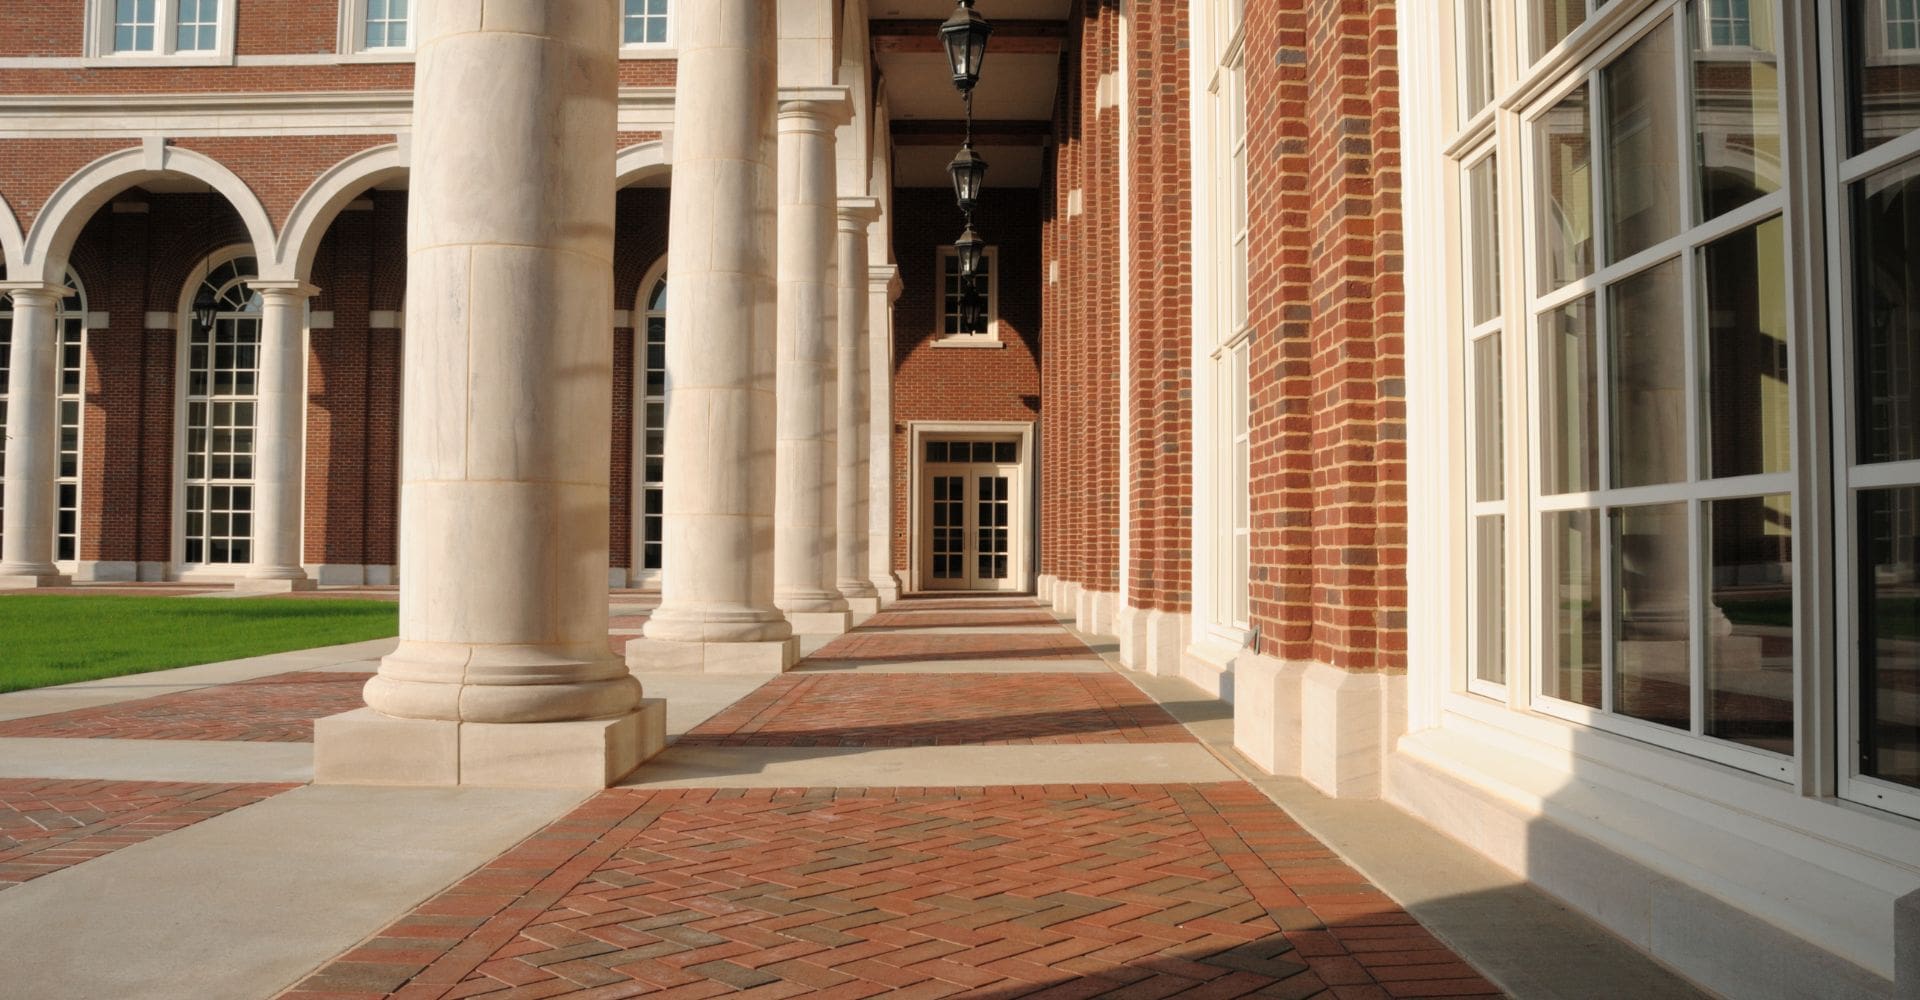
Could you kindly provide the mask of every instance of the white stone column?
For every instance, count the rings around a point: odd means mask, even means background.
[[[302,282],[254,281],[248,287],[262,295],[261,350],[255,441],[252,561],[245,578],[235,588],[246,592],[281,592],[313,589],[315,585],[301,567],[301,539],[304,469],[305,376],[307,355],[304,334],[307,301],[318,290]]]
[[[65,289],[36,283],[0,284],[0,289],[13,298],[4,474],[4,524],[0,528],[0,588],[19,589],[68,585],[69,578],[59,574],[53,562],[59,449],[58,430],[58,337],[56,314]]]
[[[839,588],[836,553],[838,450],[836,445],[838,288],[833,276],[836,257],[837,207],[835,128],[846,120],[850,107],[846,87],[811,87],[780,89],[779,128],[777,463],[775,498],[775,601],[799,634],[835,635],[850,628],[851,614]]]
[[[903,289],[897,265],[868,265],[869,444],[868,451],[869,498],[868,503],[869,538],[868,543],[869,576],[883,607],[900,598],[901,583],[893,568],[893,356],[893,305]]]
[[[872,615],[879,610],[879,595],[869,575],[869,519],[870,485],[868,467],[870,446],[869,383],[868,228],[879,215],[878,200],[864,196],[840,198],[838,214],[838,417],[837,449],[839,496],[837,505],[836,552],[838,587],[855,615]]]
[[[315,778],[335,782],[603,786],[623,776],[664,743],[664,704],[641,701],[641,687],[607,646],[612,295],[613,156],[617,94],[618,4],[613,0],[446,0],[422,6],[414,101],[408,249],[400,644],[365,688],[369,709],[318,722]]]
[[[775,442],[775,185],[776,33],[774,0],[704,0],[677,7],[678,55],[668,277],[673,303],[668,315],[666,460],[662,604],[649,618],[643,637],[627,643],[627,661],[635,671],[781,672],[797,659],[798,642],[773,600],[773,526]]]

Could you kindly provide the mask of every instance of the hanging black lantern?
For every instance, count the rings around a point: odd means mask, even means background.
[[[959,208],[970,216],[978,202],[988,167],[988,163],[976,153],[969,142],[964,144],[948,166]]]
[[[948,56],[954,87],[963,92],[969,92],[977,84],[992,28],[983,16],[973,9],[974,0],[961,0],[955,10],[941,26],[940,34]]]
[[[192,314],[198,328],[202,330],[211,330],[217,313],[219,304],[212,289],[203,281],[192,303]]]
[[[984,253],[985,245],[977,236],[969,225],[954,245],[960,272],[963,277],[970,278],[977,273]]]
[[[973,280],[966,278],[959,306],[960,332],[964,334],[979,334],[987,332],[987,304],[985,295]]]

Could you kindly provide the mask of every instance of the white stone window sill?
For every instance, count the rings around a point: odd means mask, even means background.
[[[943,337],[932,342],[931,346],[935,348],[978,349],[1002,349],[1006,347],[1005,343],[995,338],[977,338]]]
[[[635,44],[622,46],[618,55],[621,60],[668,60],[677,59],[677,47],[670,44]]]

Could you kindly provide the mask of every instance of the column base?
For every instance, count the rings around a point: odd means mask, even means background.
[[[890,574],[883,577],[876,577],[872,581],[882,608],[887,607],[897,602],[901,598],[902,589],[898,579]]]
[[[34,574],[0,575],[0,590],[16,590],[61,588],[70,586],[72,582],[71,578],[63,574],[55,573],[32,573]]]
[[[831,636],[843,634],[852,628],[852,613],[848,611],[814,612],[796,612],[785,613],[795,635],[818,635]]]
[[[244,578],[234,582],[233,589],[236,593],[257,594],[273,594],[314,591],[318,589],[318,582],[309,577],[294,579]]]
[[[1104,592],[1088,589],[1081,589],[1076,593],[1074,606],[1072,610],[1075,620],[1075,628],[1088,635],[1111,635],[1114,628],[1114,611],[1117,595],[1111,592]]]
[[[1057,581],[1054,587],[1051,602],[1052,609],[1056,614],[1069,615],[1074,613],[1077,595],[1080,588],[1078,584],[1070,581]]]
[[[543,787],[605,788],[619,781],[666,746],[666,716],[664,699],[643,699],[635,711],[612,719],[537,723],[471,723],[393,718],[366,708],[315,720],[314,784],[344,785]]]
[[[1052,598],[1052,591],[1057,582],[1057,578],[1050,574],[1041,574],[1035,580],[1035,597],[1043,603],[1050,603]]]
[[[882,605],[879,596],[859,596],[846,598],[850,611],[853,613],[856,625],[863,623],[868,618],[879,613]]]
[[[1276,775],[1297,775],[1326,795],[1339,798],[1379,798],[1386,757],[1405,726],[1406,675],[1402,674],[1349,671],[1319,663],[1290,662],[1245,652],[1235,661],[1234,746],[1258,766]]]
[[[740,642],[684,642],[661,640],[641,636],[628,641],[625,650],[626,662],[630,671],[638,675],[653,673],[778,674],[790,669],[800,658],[798,637],[779,640]]]

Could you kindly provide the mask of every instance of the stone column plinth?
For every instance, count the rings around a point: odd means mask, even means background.
[[[627,662],[634,671],[675,670],[769,673],[784,671],[797,659],[798,643],[773,600],[773,531],[775,423],[775,186],[776,32],[774,0],[705,0],[676,7],[678,53],[668,277],[674,303],[668,313],[662,605],[649,617],[643,637],[627,643]]]
[[[318,290],[304,283],[255,281],[248,286],[262,296],[261,346],[255,445],[252,561],[245,578],[235,584],[236,590],[251,592],[285,592],[314,589],[316,585],[301,568],[301,532],[303,499],[306,348],[304,334],[307,301]]]
[[[55,285],[0,283],[0,290],[13,298],[4,473],[4,524],[0,528],[0,589],[22,589],[68,585],[69,578],[59,573],[53,562],[59,450],[58,403],[58,333],[55,317],[65,290]]]
[[[836,538],[837,587],[855,615],[877,614],[881,602],[869,574],[869,450],[870,446],[868,308],[868,227],[879,215],[878,201],[871,197],[844,197],[839,200],[837,253],[838,267],[838,429],[837,433],[838,491]]]
[[[893,384],[893,306],[903,288],[896,264],[868,266],[869,409],[868,496],[869,539],[868,544],[869,577],[883,608],[900,598],[901,583],[893,568],[893,519],[894,513],[892,388]]]
[[[625,775],[664,743],[664,703],[641,701],[641,686],[607,647],[612,260],[618,11],[616,0],[443,0],[420,8],[409,205],[400,643],[366,687],[368,709],[320,720],[315,730],[317,782],[604,786]]]
[[[835,128],[847,118],[850,106],[846,87],[781,88],[779,111],[779,157],[776,487],[775,492],[775,602],[799,634],[840,634],[851,626],[851,613],[840,591],[836,559],[838,452],[837,446],[838,288],[835,279],[837,217]]]

